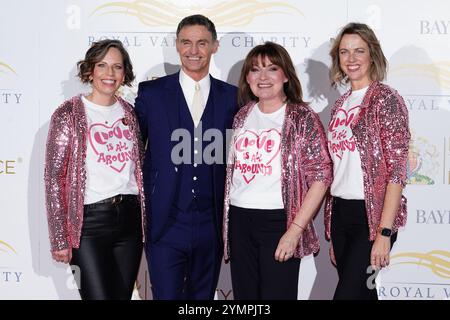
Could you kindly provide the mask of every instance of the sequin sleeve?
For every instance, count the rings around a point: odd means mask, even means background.
[[[381,144],[385,158],[387,171],[387,183],[401,184],[404,188],[406,184],[406,169],[410,136],[408,120],[408,111],[403,99],[395,90],[393,93],[386,97],[384,103],[380,104],[379,114],[380,132],[380,136]]]
[[[314,181],[321,181],[328,187],[332,181],[332,165],[327,148],[326,139],[323,126],[317,114],[311,110],[308,115],[304,123],[303,134],[303,142],[299,154],[301,158],[301,166],[305,173],[306,182],[309,187]]]
[[[71,128],[70,123],[70,112],[67,106],[63,105],[57,109],[51,118],[46,147],[45,170],[44,176],[46,197],[46,204],[50,242],[52,251],[62,250],[69,247],[67,221],[67,205],[65,199],[66,178],[68,162],[70,151]]]

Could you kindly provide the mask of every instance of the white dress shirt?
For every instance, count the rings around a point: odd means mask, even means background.
[[[181,86],[186,102],[192,117],[193,117],[193,109],[192,105],[195,92],[195,87],[196,81],[189,77],[181,68],[179,76],[179,82]],[[210,90],[211,82],[209,74],[208,74],[198,82],[201,88],[202,97],[203,101],[203,111],[206,106]]]

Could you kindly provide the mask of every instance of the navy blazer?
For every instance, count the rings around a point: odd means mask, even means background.
[[[172,149],[179,141],[171,141],[172,132],[180,127],[179,104],[185,100],[179,80],[179,72],[154,80],[146,81],[139,83],[138,95],[135,102],[135,109],[137,114],[144,143],[147,141],[143,170],[144,180],[144,190],[146,197],[147,236],[148,241],[156,242],[163,235],[178,185],[178,168],[171,160]],[[231,129],[233,118],[237,110],[237,87],[216,79],[211,76],[211,86],[209,100],[212,96],[214,111],[214,128],[221,130],[225,144],[225,129]],[[220,164],[213,164],[214,206],[216,217],[216,225],[219,239],[221,239],[225,177],[226,159]],[[223,154],[225,159],[227,146],[224,145]]]

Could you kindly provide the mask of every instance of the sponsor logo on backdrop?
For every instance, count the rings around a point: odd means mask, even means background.
[[[439,225],[446,224],[450,224],[450,210],[446,209],[434,209],[430,210],[422,209],[417,209],[416,212],[416,223],[419,224],[435,224]]]
[[[392,66],[389,71],[391,75],[404,76],[408,77],[415,76],[425,78],[432,80],[442,89],[450,89],[450,61],[437,61],[439,62],[425,63],[420,64],[418,63],[401,64]]]
[[[12,67],[5,63],[1,61],[0,62],[0,76],[4,75],[5,74],[16,74],[15,70]]]
[[[410,265],[418,267],[415,272],[422,270],[435,277],[436,281],[418,282],[383,282],[379,288],[378,293],[380,298],[415,299],[450,299],[450,252],[443,250],[433,250],[428,252],[402,252],[391,256],[391,264],[390,268],[395,268],[404,265]]]
[[[389,299],[408,300],[439,300],[437,299],[446,300],[450,300],[450,284],[446,283],[429,284],[425,283],[414,283],[402,282],[400,283],[383,283],[383,285],[378,288],[378,296],[380,300],[384,299],[391,300]]]
[[[450,34],[450,20],[420,20],[420,34],[427,35],[446,35]]]
[[[446,108],[450,108],[450,100],[444,99],[447,97],[438,95],[434,96],[410,95],[403,95],[404,100],[407,107],[409,111],[438,111]]]
[[[445,164],[445,171],[447,174],[447,184],[450,184],[450,137],[447,137],[444,141],[446,153]]]
[[[0,88],[0,105],[18,104],[22,103],[21,102],[22,93],[20,93],[16,91],[8,89]],[[0,61],[0,80],[6,77],[12,75],[16,75],[17,77],[17,74],[13,67],[4,62]]]
[[[107,15],[119,15],[131,17],[147,27],[171,28],[165,32],[152,32],[147,34],[141,30],[122,32],[118,31],[104,32],[88,36],[89,46],[92,42],[108,38],[121,40],[126,47],[139,47],[143,46],[158,47],[175,47],[176,36],[173,29],[183,17],[197,13],[201,13],[209,17],[216,26],[234,28],[250,25],[257,17],[279,15],[282,20],[290,17],[294,20],[305,17],[302,11],[298,7],[283,1],[234,0],[217,2],[208,6],[192,5],[183,5],[175,1],[152,0],[109,2],[95,8],[91,13],[91,17],[99,17]],[[217,33],[222,46],[238,48],[250,48],[267,41],[272,41],[288,48],[304,47],[309,48],[312,38],[290,30],[276,30],[276,32],[235,32]]]
[[[22,281],[22,277],[23,273],[15,268],[14,264],[18,253],[14,247],[9,243],[5,241],[0,239],[0,284],[15,283],[19,283]]]
[[[3,105],[7,105],[11,104],[12,105],[21,103],[22,93],[14,92],[11,91],[6,89],[0,89],[0,105],[5,104]]]
[[[13,246],[6,242],[7,241],[0,240],[0,252],[3,252],[17,254],[17,253]]]
[[[236,27],[245,26],[252,22],[257,17],[272,14],[278,14],[304,16],[303,13],[294,6],[285,2],[277,1],[270,2],[254,0],[242,0],[224,1],[208,6],[193,5],[187,6],[181,6],[178,4],[162,0],[138,0],[134,1],[109,2],[96,8],[91,15],[121,14],[125,15],[132,16],[139,20],[142,24],[153,27],[167,26],[172,27],[178,24],[183,17],[193,14],[200,13],[210,18],[218,26],[232,26]]]
[[[17,160],[4,159],[0,159],[0,176],[5,175],[15,175],[16,173],[17,165],[21,163],[22,163],[22,158],[18,158]]]
[[[299,47],[304,48],[310,48],[312,40],[310,36],[301,36],[295,33],[289,35],[276,33],[277,32],[263,32],[255,34],[248,32],[245,35],[240,32],[234,32],[224,33],[218,32],[218,38],[222,46],[238,48],[252,48],[257,45],[262,44],[267,41],[271,41],[288,48],[295,48]],[[92,35],[88,36],[88,45],[90,46],[93,42],[108,39],[114,39],[119,40],[127,47],[139,47],[144,46],[168,48],[175,48],[176,44],[176,36],[174,32],[170,32],[167,36],[168,32],[158,34],[156,33],[147,36],[143,36],[142,33],[137,34],[134,32],[109,32],[107,33],[100,33],[96,35]],[[225,35],[230,37],[223,39]]]
[[[233,298],[233,294],[231,289],[227,289],[217,288],[216,291],[217,300],[232,300]]]
[[[419,252],[404,252],[395,254],[391,256],[391,267],[398,265],[414,265],[418,266],[423,267],[433,273],[434,275],[444,279],[450,279],[450,252],[443,250],[433,250],[425,253]]]
[[[439,162],[440,156],[437,146],[429,142],[426,138],[417,136],[413,133],[410,141],[407,168],[407,184],[424,185],[433,185],[436,183],[434,178],[438,173],[440,166]]]

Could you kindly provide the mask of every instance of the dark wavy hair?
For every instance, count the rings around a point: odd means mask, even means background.
[[[117,40],[105,39],[97,42],[93,42],[91,46],[85,54],[85,58],[77,63],[78,71],[77,75],[80,79],[82,83],[89,83],[92,81],[89,79],[95,67],[95,64],[102,60],[106,55],[110,48],[115,48],[120,51],[123,60],[124,72],[125,75],[123,85],[131,86],[131,84],[135,78],[133,71],[133,67],[129,55],[127,51],[124,47],[121,41]]]
[[[264,60],[267,56],[271,63],[280,67],[283,71],[288,80],[283,87],[288,102],[295,103],[302,103],[302,90],[301,85],[296,73],[295,68],[289,54],[285,48],[278,44],[269,41],[253,48],[247,55],[242,68],[239,81],[238,101],[241,106],[246,104],[251,101],[256,101],[260,100],[253,94],[246,78],[253,66],[258,64],[258,59],[260,58]]]

